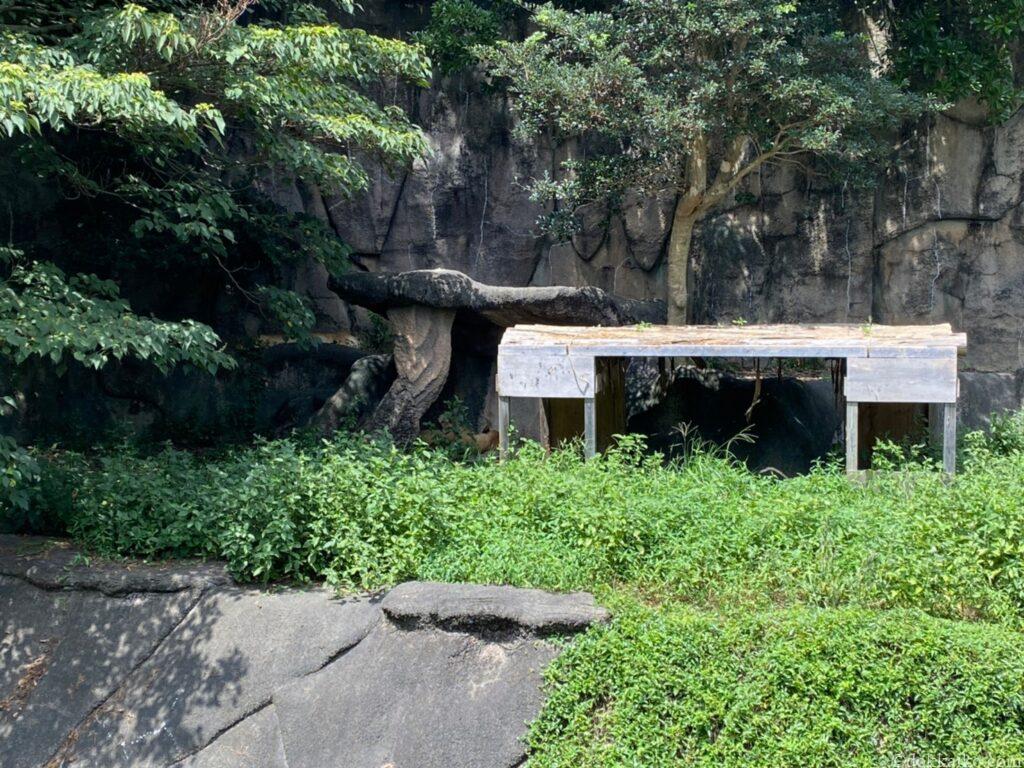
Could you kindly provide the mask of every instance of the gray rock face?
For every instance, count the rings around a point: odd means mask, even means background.
[[[745,188],[700,225],[694,237],[696,321],[713,324],[743,318],[750,322],[844,322],[923,323],[947,321],[968,333],[969,345],[963,367],[967,371],[1014,373],[1024,369],[1024,207],[1024,112],[1000,126],[990,126],[976,105],[966,104],[907,128],[878,189],[854,192],[845,183],[828,184],[789,165],[750,176]],[[438,268],[456,269],[483,283],[504,286],[594,286],[621,298],[664,300],[663,257],[674,198],[628,198],[614,212],[592,205],[579,212],[583,231],[569,243],[554,243],[535,226],[546,205],[529,199],[529,184],[575,152],[575,146],[519,145],[510,137],[514,119],[502,92],[484,87],[473,72],[438,80],[432,89],[398,98],[427,131],[432,154],[398,177],[374,168],[370,190],[350,202],[330,201],[330,220],[339,235],[354,246],[364,267],[374,274]],[[400,14],[391,3],[369,2],[362,19],[387,35],[425,23],[424,4],[405,4]],[[969,424],[985,420],[969,402],[962,411]],[[1002,399],[1012,398],[1012,378],[1003,380]]]
[[[963,424],[969,429],[986,429],[990,425],[991,415],[1024,409],[1024,369],[1014,374],[999,373],[965,372],[960,374],[960,398],[959,405]]]
[[[136,666],[150,656],[198,599],[190,592],[137,593],[114,598],[92,591],[43,591],[11,577],[0,577],[0,669],[0,764],[8,768],[33,768],[44,765],[90,716],[97,704],[109,700]]]
[[[199,752],[175,764],[173,768],[289,768],[285,753],[276,711],[273,705],[269,705],[249,716],[220,735]]]
[[[608,611],[595,605],[592,595],[585,593],[561,595],[535,590],[483,585],[455,585],[426,582],[411,582],[393,588],[383,600],[382,607],[387,616],[401,625],[416,626],[432,625],[453,630],[486,630],[517,631],[535,634],[579,632],[590,625],[608,620]]]
[[[509,768],[520,763],[526,751],[520,739],[541,705],[541,671],[557,653],[555,646],[535,640],[486,639],[475,634],[439,631],[404,631],[389,623],[380,625],[372,635],[331,667],[280,690],[275,697],[289,768],[363,768],[392,765],[396,768]]]
[[[172,566],[156,564],[140,564],[126,565],[91,560],[64,541],[43,538],[0,534],[0,575],[18,577],[44,590],[76,589],[97,591],[107,595],[117,595],[144,592],[176,592],[195,588],[202,589],[230,584],[231,580],[222,564],[197,562],[191,563],[180,562]]]
[[[354,362],[346,344],[370,328],[366,313],[354,305],[364,301],[385,309],[416,288],[407,277],[395,293],[391,274],[453,269],[484,285],[512,292],[537,290],[528,302],[474,308],[476,300],[458,305],[455,329],[485,314],[487,339],[493,326],[526,321],[608,323],[618,310],[586,300],[596,290],[645,308],[665,300],[664,252],[676,198],[670,192],[651,199],[627,194],[615,210],[593,203],[578,212],[582,231],[568,242],[555,242],[536,225],[551,205],[530,198],[529,186],[579,151],[571,142],[557,147],[544,139],[526,146],[514,140],[511,104],[499,88],[469,71],[437,79],[427,90],[388,87],[381,98],[404,109],[425,130],[431,152],[406,170],[368,164],[369,188],[352,199],[339,199],[307,180],[270,178],[267,191],[286,209],[319,217],[353,248],[359,269],[333,284],[322,266],[301,262],[286,270],[290,286],[308,296],[317,311],[318,330],[339,342],[291,355],[268,351],[266,379],[235,374],[217,379],[183,369],[161,377],[106,370],[100,376],[72,371],[70,381],[46,381],[44,396],[21,423],[25,441],[49,442],[72,422],[98,432],[113,423],[160,437],[228,432],[272,434],[302,424],[335,395],[318,422],[327,431],[350,417],[349,405],[368,389],[375,406],[390,381],[365,363],[344,388]],[[1008,374],[986,380],[994,402],[1012,402],[1024,355],[1024,112],[995,127],[975,105],[965,103],[894,134],[892,159],[875,189],[858,191],[789,165],[763,169],[698,226],[694,238],[695,282],[692,301],[697,322],[836,322],[925,323],[947,321],[969,334],[969,346],[961,367],[969,373]],[[358,15],[335,14],[340,23],[357,24],[385,36],[406,38],[429,21],[431,0],[363,0]],[[458,395],[465,403],[483,399],[492,371],[479,361],[486,355],[455,345],[442,401]],[[229,336],[266,333],[266,321],[223,296],[216,323]],[[544,440],[548,430],[537,402],[512,416],[525,435]],[[963,401],[961,414],[967,425],[985,423],[987,397]],[[477,430],[496,426],[491,405],[471,409]],[[464,280],[438,280],[429,300],[444,300],[448,289],[464,290]]]
[[[550,204],[530,199],[529,186],[579,150],[571,142],[557,147],[544,140],[526,146],[513,140],[514,117],[506,95],[473,71],[436,79],[429,90],[390,88],[380,96],[406,110],[426,132],[431,152],[406,170],[368,164],[369,189],[344,201],[308,181],[275,178],[269,191],[284,208],[318,217],[352,247],[360,269],[333,283],[320,266],[302,262],[289,271],[291,287],[305,294],[317,309],[318,329],[341,342],[270,365],[266,382],[238,376],[216,383],[207,376],[177,370],[167,380],[103,372],[104,387],[82,374],[70,385],[49,383],[49,403],[62,394],[61,407],[36,407],[22,428],[45,443],[71,420],[98,430],[114,421],[165,436],[233,429],[251,416],[253,429],[267,434],[301,425],[335,394],[318,423],[327,431],[351,416],[352,391],[369,383],[374,405],[380,398],[369,364],[354,372],[351,387],[342,387],[355,361],[320,353],[368,329],[368,317],[356,305],[363,301],[382,309],[412,300],[416,279],[384,276],[428,270],[455,270],[510,297],[536,290],[528,301],[480,304],[465,280],[438,279],[425,299],[440,303],[461,292],[472,300],[456,304],[455,334],[461,325],[491,341],[493,326],[517,322],[612,323],[619,310],[591,300],[595,291],[647,308],[665,300],[664,251],[676,198],[627,195],[615,210],[594,203],[577,212],[583,230],[568,242],[556,243],[536,226]],[[1013,402],[1024,362],[1024,112],[994,127],[975,105],[963,104],[893,135],[893,156],[876,189],[859,191],[786,164],[750,176],[740,190],[698,226],[694,238],[695,281],[692,303],[697,322],[836,322],[925,323],[945,321],[968,333],[969,345],[961,368],[970,373],[1009,374],[986,379],[991,397],[964,400],[960,413],[967,426],[986,422],[986,402]],[[429,21],[430,0],[365,0],[358,15],[335,15],[343,23],[356,23],[384,36],[407,36]],[[486,398],[486,381],[494,379],[479,350],[455,346],[441,402],[456,396],[469,403]],[[264,322],[226,300],[217,324],[238,333],[260,334]],[[544,440],[548,430],[537,402],[512,416],[525,435]],[[495,425],[494,407],[475,405],[470,416],[480,431]],[[400,397],[388,403],[392,414],[405,410]]]
[[[542,704],[541,671],[559,651],[552,635],[569,635],[608,617],[588,594],[554,595],[534,590],[419,583],[402,585],[381,598],[338,599],[323,589],[254,590],[231,585],[217,565],[149,566],[95,562],[86,565],[73,547],[45,540],[3,536],[0,543],[0,764],[5,768],[74,767],[285,768],[340,766],[412,768],[513,766],[525,759],[522,735]]]
[[[242,719],[266,705],[278,687],[297,677],[313,673],[366,636],[379,617],[379,609],[367,600],[339,601],[323,590],[292,590],[270,593],[257,590],[221,589],[204,597],[158,649],[124,680],[115,699],[97,710],[65,751],[67,758],[94,765],[111,765],[123,760],[134,766],[162,766],[193,753]]]

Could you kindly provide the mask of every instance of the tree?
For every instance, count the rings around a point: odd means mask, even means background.
[[[975,96],[988,107],[994,121],[1006,119],[1024,104],[1024,91],[1020,83],[1020,52],[1024,26],[1024,0],[888,0],[884,2],[866,2],[866,10],[882,20],[889,34],[895,71],[909,80],[912,86],[934,93],[947,100],[953,101],[966,96]]]
[[[366,187],[364,157],[404,165],[426,152],[425,137],[398,107],[383,105],[368,94],[376,85],[403,82],[425,86],[430,75],[429,61],[418,47],[329,22],[324,12],[303,3],[281,2],[257,6],[256,0],[155,0],[148,6],[104,0],[79,0],[69,3],[0,0],[0,125],[27,178],[44,174],[58,181],[66,199],[80,201],[71,213],[94,239],[115,246],[100,254],[77,239],[63,250],[99,262],[113,276],[137,272],[142,264],[209,263],[237,296],[279,319],[286,332],[303,333],[313,321],[300,299],[279,289],[280,269],[311,256],[335,272],[346,265],[348,250],[322,222],[278,207],[272,201],[274,179],[299,177],[333,195],[349,195]],[[38,246],[30,240],[18,245],[30,252]]]
[[[0,355],[7,375],[32,359],[45,360],[59,370],[72,363],[97,368],[127,356],[148,360],[163,370],[182,362],[211,371],[234,364],[217,334],[207,325],[178,317],[162,320],[133,313],[114,282],[84,272],[84,265],[118,280],[164,285],[167,293],[187,293],[192,287],[177,277],[183,268],[209,267],[237,297],[276,319],[288,334],[304,340],[315,319],[302,298],[278,285],[281,267],[312,257],[334,272],[344,268],[348,250],[321,221],[276,207],[270,194],[273,178],[303,178],[338,196],[358,192],[368,181],[359,157],[403,165],[426,152],[425,138],[400,109],[371,98],[369,90],[383,83],[427,84],[430,62],[418,47],[331,23],[324,11],[302,3],[247,0],[154,0],[146,6],[112,0],[0,0],[0,159],[8,189],[27,189],[34,184],[65,201],[52,227],[69,235],[18,238],[20,222],[13,193],[6,201],[11,237],[0,257]],[[6,436],[0,436],[0,504],[25,506],[25,483],[35,472],[31,457]],[[3,407],[14,407],[8,380]],[[340,10],[352,11],[351,1],[342,0]]]
[[[483,53],[492,75],[507,79],[519,120],[517,131],[525,139],[550,129],[559,138],[580,140],[580,156],[563,163],[560,177],[541,179],[533,189],[538,198],[554,197],[556,209],[545,224],[562,235],[573,229],[579,206],[598,200],[618,201],[629,190],[650,194],[668,191],[677,197],[666,256],[669,323],[685,323],[690,319],[691,239],[697,222],[728,198],[750,174],[769,163],[799,162],[806,155],[817,155],[822,166],[861,176],[888,151],[884,132],[924,109],[926,101],[884,75],[866,54],[866,40],[846,31],[834,4],[769,0],[624,0],[610,12],[570,12],[548,4],[538,7],[533,18],[539,30],[523,41],[499,43]]]
[[[500,38],[502,23],[507,21],[515,7],[509,0],[499,0],[492,2],[469,0],[435,0],[430,9],[430,18],[426,27],[415,35],[415,39],[422,44],[429,53],[437,71],[447,76],[477,63],[473,51],[476,46],[492,44]]]

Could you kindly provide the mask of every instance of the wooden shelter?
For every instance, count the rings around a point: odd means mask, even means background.
[[[857,471],[858,407],[860,403],[924,403],[932,405],[933,435],[941,431],[944,468],[951,473],[955,470],[957,381],[957,355],[967,346],[966,334],[953,332],[949,324],[924,326],[828,325],[653,326],[589,327],[518,325],[506,330],[499,347],[497,368],[498,422],[502,454],[507,455],[509,428],[509,397],[576,398],[583,401],[585,450],[588,457],[597,453],[597,401],[604,392],[613,391],[621,398],[621,387],[609,387],[605,375],[607,359],[638,357],[810,358],[845,360],[846,456],[848,471]]]

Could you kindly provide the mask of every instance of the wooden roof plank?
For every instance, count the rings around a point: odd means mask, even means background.
[[[949,324],[926,326],[784,325],[720,326],[642,326],[592,327],[530,325],[515,326],[506,331],[501,345],[503,352],[521,351],[532,354],[585,354],[597,356],[640,356],[775,357],[937,357],[947,355],[949,350],[966,346],[966,334],[953,332]]]
[[[935,326],[706,326],[654,326],[641,328],[636,326],[583,328],[564,326],[515,326],[507,331],[501,345],[509,347],[524,346],[536,347],[563,346],[576,350],[617,349],[623,352],[637,348],[687,347],[714,348],[718,347],[739,348],[791,349],[801,352],[842,354],[842,350],[882,350],[894,348],[951,348],[967,346],[966,334],[954,334],[948,325]]]

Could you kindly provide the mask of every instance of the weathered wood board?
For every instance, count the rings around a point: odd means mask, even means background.
[[[954,333],[948,324],[926,326],[828,325],[688,326],[571,327],[532,325],[516,326],[506,331],[501,344],[501,351],[531,352],[544,355],[589,354],[597,357],[650,356],[847,358],[858,357],[936,357],[966,346],[966,334]]]
[[[563,349],[562,354],[554,355],[514,352],[499,352],[496,388],[499,396],[562,398],[578,398],[593,397],[597,389],[595,358],[591,356],[579,356],[567,354]]]
[[[958,390],[956,355],[950,354],[944,358],[852,358],[848,360],[844,394],[849,401],[865,403],[947,403],[956,401]]]

